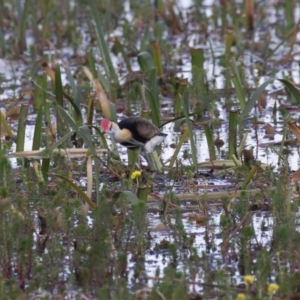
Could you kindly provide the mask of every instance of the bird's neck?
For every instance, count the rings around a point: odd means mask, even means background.
[[[118,126],[114,126],[113,131],[112,129],[112,134],[115,140],[118,142],[128,141],[132,136],[131,132],[127,129],[120,129],[118,125],[116,124]]]

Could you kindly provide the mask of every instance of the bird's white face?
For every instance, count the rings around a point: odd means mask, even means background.
[[[117,124],[106,119],[103,119],[101,122],[101,126],[103,129],[105,133],[114,134],[118,129],[119,128]]]

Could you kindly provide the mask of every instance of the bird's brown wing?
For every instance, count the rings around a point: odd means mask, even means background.
[[[160,130],[153,124],[149,121],[145,119],[141,119],[143,120],[139,122],[137,128],[137,130],[140,136],[145,137],[148,139],[150,139],[159,134],[160,132]]]

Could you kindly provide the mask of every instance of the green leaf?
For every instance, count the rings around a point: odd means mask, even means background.
[[[22,104],[21,106],[18,123],[18,127],[16,141],[16,150],[17,152],[22,151],[24,150],[25,136],[26,123],[28,112],[28,105],[26,105]]]
[[[130,191],[122,191],[114,194],[112,198],[112,205],[113,205],[120,199],[124,197],[125,198],[130,201],[132,205],[135,205],[139,203],[140,201],[135,194]]]
[[[64,94],[64,95],[68,101],[68,102],[72,107],[74,111],[74,116],[76,120],[77,125],[80,126],[83,124],[82,115],[81,110],[80,109],[71,97],[65,93]]]
[[[82,191],[80,187],[73,183],[73,181],[63,176],[56,174],[50,174],[57,177],[61,179],[65,182],[77,192],[84,200],[90,207],[91,208],[95,208],[96,206],[96,204]]]
[[[6,132],[11,139],[14,136],[9,125],[8,124],[4,116],[0,110],[0,136],[1,134],[1,128],[2,124],[3,126],[6,131]]]
[[[63,106],[63,90],[61,76],[60,66],[58,65],[56,65],[55,72],[55,91],[56,99],[57,103],[61,106]]]
[[[300,90],[289,81],[285,79],[278,79],[279,81],[285,85],[285,86],[295,98],[299,105],[300,103]]]
[[[148,52],[146,51],[142,51],[138,56],[138,62],[140,66],[141,70],[146,72],[155,67],[154,62],[152,55]]]
[[[42,127],[42,121],[43,109],[43,105],[40,105],[38,111],[35,125],[33,141],[32,146],[32,150],[39,150],[41,145]]]
[[[42,164],[41,171],[43,175],[44,180],[47,184],[48,180],[48,174],[50,166],[50,159],[48,158],[43,158],[42,160]]]
[[[46,153],[53,151],[55,149],[60,148],[58,147],[74,134],[74,131],[71,131],[69,132],[56,142],[41,152],[48,152]]]
[[[96,23],[95,25],[95,29],[96,33],[98,46],[102,57],[102,62],[107,76],[109,80],[111,80],[118,84],[118,78],[112,63],[108,48],[105,39],[99,16],[99,13],[96,5],[95,0],[88,0],[89,4],[91,8],[92,14]]]
[[[264,82],[261,86],[257,88],[253,94],[248,102],[247,102],[245,107],[242,112],[241,117],[242,118],[246,117],[246,115],[250,112],[257,102],[260,97],[260,96],[265,89],[267,85],[274,81],[274,79],[273,78]]]
[[[2,54],[4,58],[6,54],[6,44],[4,36],[1,27],[0,29],[0,47],[2,50]]]
[[[149,73],[149,85],[147,91],[146,89],[146,93],[148,96],[149,103],[151,110],[151,114],[152,122],[157,126],[161,125],[160,124],[160,120],[159,103],[158,89],[157,80],[157,72],[156,68],[152,68]]]
[[[231,78],[231,80],[235,88],[237,96],[239,100],[241,108],[244,109],[246,105],[244,90],[243,91],[241,79],[237,65],[237,64],[234,58],[231,63],[231,69],[233,73],[233,75]]]
[[[206,123],[202,126],[204,126],[204,129],[206,137],[208,147],[210,158],[210,160],[216,160],[216,158],[214,142],[212,133],[208,123]]]
[[[182,105],[186,123],[188,131],[189,131],[190,141],[192,157],[192,160],[194,165],[194,169],[197,170],[198,166],[197,158],[197,154],[194,140],[193,136],[193,132],[191,122],[189,118],[189,96],[188,92],[185,92],[182,99]]]
[[[177,145],[172,157],[171,158],[169,165],[169,168],[172,168],[177,158],[181,148],[183,144],[189,135],[189,132],[187,128],[182,135],[181,134],[180,139]]]
[[[71,87],[72,92],[74,100],[76,98],[77,92],[77,87],[75,83],[75,81],[72,74],[71,73],[70,69],[68,67],[64,67],[67,77],[68,80]]]
[[[90,134],[89,130],[87,126],[78,127],[76,123],[69,114],[65,111],[63,107],[56,105],[56,108],[64,118],[65,122],[69,123],[70,128],[71,126],[75,132],[76,131],[78,135],[80,135],[84,142],[86,147],[88,147],[91,151],[95,159],[97,157],[97,153],[91,137]],[[97,204],[99,204],[98,201],[100,199],[99,194],[99,177],[95,175],[95,187],[97,199]],[[100,167],[98,158],[94,160],[95,164],[95,170],[99,170]]]

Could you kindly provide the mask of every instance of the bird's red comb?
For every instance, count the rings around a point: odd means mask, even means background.
[[[107,119],[103,119],[101,122],[101,127],[105,130],[109,130],[110,125],[110,121]]]

